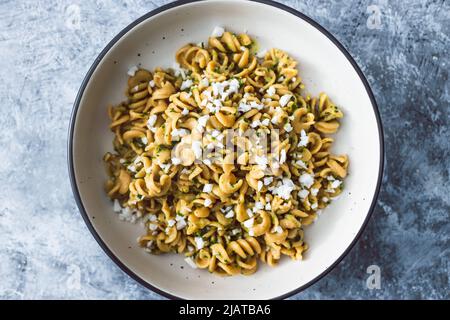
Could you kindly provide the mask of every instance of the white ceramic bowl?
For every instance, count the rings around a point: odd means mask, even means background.
[[[128,274],[146,287],[171,298],[201,299],[257,299],[284,298],[306,288],[329,272],[346,254],[355,243],[368,221],[375,203],[381,180],[383,165],[383,134],[376,103],[366,80],[350,55],[336,39],[314,21],[293,9],[271,1],[215,0],[197,2],[183,1],[170,3],[145,15],[127,27],[108,44],[95,61],[83,82],[75,103],[69,131],[68,153],[69,169],[74,194],[82,215],[95,238],[108,255]],[[176,50],[187,42],[205,41],[214,27],[220,25],[237,32],[246,31],[257,39],[261,48],[277,47],[286,51],[299,61],[300,73],[309,91],[316,94],[324,90],[344,110],[345,116],[334,147],[335,152],[347,153],[350,158],[350,173],[345,183],[345,193],[327,208],[316,223],[306,229],[306,239],[310,247],[303,261],[292,261],[285,257],[276,269],[264,266],[253,276],[218,277],[203,270],[187,268],[182,256],[173,254],[154,256],[146,253],[136,245],[136,238],[143,233],[143,226],[120,222],[103,190],[106,177],[102,157],[105,152],[112,150],[112,134],[108,128],[107,105],[123,101],[129,67],[139,63],[145,68],[152,69],[158,66],[172,67]]]

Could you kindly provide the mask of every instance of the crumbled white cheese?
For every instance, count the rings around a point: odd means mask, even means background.
[[[283,233],[283,231],[282,227],[278,225],[279,226],[275,227],[273,231],[279,234]]]
[[[146,246],[147,248],[151,248],[153,244],[153,240],[151,240],[147,242]]]
[[[149,229],[152,231],[154,231],[159,227],[155,224],[151,223],[150,225],[149,223]]]
[[[136,167],[134,165],[130,165],[127,167],[129,171],[134,172],[136,172]]]
[[[209,80],[206,78],[204,78],[200,80],[199,84],[204,87],[208,87],[209,85]]]
[[[212,37],[221,37],[225,31],[225,29],[223,27],[217,26],[213,29],[211,36]]]
[[[208,102],[208,99],[206,98],[202,100],[200,104],[200,106],[204,107],[207,106]]]
[[[137,212],[135,212],[128,207],[123,207],[125,208],[122,208],[120,215],[119,213],[119,218],[121,221],[125,221],[133,223],[135,223],[137,219],[141,216],[142,216],[142,213],[140,213],[134,214]]]
[[[224,137],[225,136],[221,133],[222,134],[219,134],[216,138],[217,141],[222,141]]]
[[[276,88],[274,86],[270,86],[267,90],[268,91],[266,91],[269,96],[271,97],[275,95],[276,93]]]
[[[268,211],[272,210],[271,203],[269,202],[267,202],[265,206],[265,210]]]
[[[290,94],[286,94],[284,95],[280,98],[279,103],[281,106],[282,107],[286,106],[290,99],[291,99],[292,95]]]
[[[213,184],[205,184],[203,188],[203,192],[209,193],[212,192],[213,188]]]
[[[282,164],[286,162],[287,155],[286,154],[286,150],[284,149],[282,149],[280,153],[280,164]]]
[[[239,104],[238,109],[239,112],[245,113],[249,111],[250,109],[251,111],[251,106],[247,104],[246,103],[241,101]]]
[[[140,164],[138,163],[142,162],[142,157],[141,156],[137,156],[133,162],[135,164]]]
[[[331,184],[331,188],[332,188],[334,189],[339,187],[342,183],[342,181],[338,180],[334,180]]]
[[[154,114],[150,116],[147,122],[147,126],[149,129],[153,128],[155,123],[156,123],[157,117],[158,116]]]
[[[193,141],[192,144],[192,149],[194,153],[196,158],[199,159],[202,157],[202,146],[200,141]]]
[[[167,220],[169,221],[167,222],[169,227],[171,227],[175,225],[176,223],[177,222],[173,219],[169,219],[171,220]]]
[[[203,116],[202,116],[197,119],[198,125],[197,124],[197,129],[202,132],[203,130],[203,128],[205,128],[208,121],[210,117],[209,115],[205,115]]]
[[[284,127],[285,131],[289,133],[290,132],[294,129],[293,128],[292,126],[289,122],[285,124]]]
[[[182,68],[181,68],[180,64],[179,64],[175,62],[173,65],[173,68],[175,72],[176,77],[177,76],[181,75],[183,80],[186,78],[186,73],[184,69]]]
[[[322,200],[325,204],[326,203],[330,200],[326,197],[323,197]]]
[[[309,191],[304,189],[302,190],[300,190],[298,194],[299,195],[301,199],[306,199],[309,193]]]
[[[202,95],[205,97],[206,101],[213,101],[212,94],[211,90],[209,89],[204,91],[203,90]]]
[[[305,173],[300,176],[299,181],[300,182],[302,186],[309,188],[311,187],[314,182],[314,178],[311,174]]]
[[[327,176],[327,180],[332,181],[336,180],[335,179],[334,177],[330,175],[331,176]]]
[[[225,214],[225,218],[233,218],[234,216],[234,212],[235,211],[231,210],[229,211]]]
[[[205,207],[209,207],[212,203],[212,201],[208,198],[204,200],[204,205]]]
[[[114,212],[118,213],[121,212],[122,208],[119,201],[116,199],[114,200],[114,204],[113,208]]]
[[[241,100],[238,107],[238,111],[244,113],[252,109],[262,110],[264,107],[264,105],[259,103],[255,101],[251,101],[251,102],[247,104],[246,102],[246,98],[245,98]]]
[[[230,93],[234,93],[238,92],[238,90],[240,86],[240,84],[238,80],[236,79],[231,79],[229,83],[229,89]]]
[[[149,144],[148,143],[148,141],[147,136],[146,138],[145,136],[141,138],[141,142],[145,145]]]
[[[254,230],[250,229],[248,232],[249,236],[252,236],[253,238],[254,234]]]
[[[261,210],[265,207],[264,206],[262,202],[258,201],[256,201],[254,205],[254,211]]]
[[[273,177],[264,177],[263,182],[265,186],[270,185],[273,181]]]
[[[264,58],[267,53],[267,50],[265,49],[257,53],[257,58],[262,58],[260,59]]]
[[[272,117],[271,122],[273,124],[277,124],[279,121],[279,116],[276,114],[275,113]]]
[[[261,110],[265,107],[264,106],[263,104],[260,104],[255,101],[251,101],[250,104],[250,106],[254,109]]]
[[[135,74],[139,69],[137,66],[134,66],[130,67],[127,73],[130,76],[134,76]]]
[[[255,120],[249,125],[253,128],[254,128],[258,127],[261,123],[260,120]]]
[[[161,163],[158,163],[158,164],[162,170],[166,173],[168,172],[171,166],[171,164],[169,163],[165,164]]]
[[[175,157],[171,159],[173,165],[177,165],[181,164],[181,159]]]
[[[215,129],[211,132],[211,136],[215,138],[217,138],[221,133],[219,130]]]
[[[150,214],[148,218],[149,220],[149,221],[153,222],[157,221],[157,216],[153,214]]]
[[[251,209],[247,209],[246,211],[249,217],[253,217],[254,214],[252,210]]]
[[[197,266],[194,261],[191,257],[188,257],[184,259],[185,261],[191,268],[196,269],[197,269]]]
[[[189,110],[186,108],[184,108],[181,113],[183,116],[184,116],[189,114]]]
[[[303,147],[307,146],[308,142],[309,142],[309,138],[305,131],[303,130],[301,130],[300,136],[300,140],[298,144],[299,147]]]
[[[317,203],[313,203],[311,206],[311,209],[315,210],[316,208],[317,210],[318,204]]]
[[[183,219],[181,219],[177,221],[176,228],[178,230],[180,230],[186,227],[186,225],[187,225],[185,220]]]
[[[251,218],[243,222],[243,224],[246,228],[250,228],[253,227],[254,223],[254,218]]]
[[[241,230],[236,228],[237,229],[233,229],[232,232],[232,234],[235,235],[241,232]]]
[[[311,193],[313,196],[317,196],[317,195],[319,191],[319,189],[317,188],[313,188],[311,189]]]
[[[180,90],[183,90],[188,89],[193,85],[193,81],[191,79],[187,79],[183,81],[181,85]]]
[[[283,178],[282,181],[279,186],[275,187],[272,191],[273,194],[277,195],[286,200],[288,200],[290,197],[291,192],[295,189],[295,186],[291,179],[287,178]]]
[[[218,148],[223,149],[224,148],[224,144],[220,142],[217,142],[216,145]]]
[[[212,93],[216,98],[219,94],[220,93],[224,91],[225,85],[222,83],[216,82],[211,83],[213,91]]]
[[[263,182],[262,181],[258,181],[257,184],[257,190],[258,192],[261,191],[261,190],[263,186]]]
[[[149,85],[152,89],[155,85],[155,81],[153,80],[152,80],[150,82],[149,80]]]
[[[298,160],[297,159],[296,164],[302,168],[307,169],[307,168],[305,164],[302,160]]]
[[[220,211],[223,213],[225,213],[232,209],[232,207],[223,207],[219,209],[221,210]]]
[[[199,237],[195,237],[194,239],[196,246],[198,250],[203,248],[204,246],[204,242],[203,238]]]
[[[230,95],[233,93],[237,93],[239,89],[240,85],[239,81],[237,79],[233,79],[229,81],[217,82],[210,83],[213,91],[212,93],[214,97],[218,97],[220,94],[220,99],[223,101]]]
[[[275,112],[272,117],[271,122],[271,123],[276,124],[280,121],[280,117],[282,116],[283,112],[283,110],[279,107],[278,106],[275,110]]]
[[[261,156],[256,155],[255,158],[256,165],[257,164],[262,166],[266,166],[268,164],[268,160],[267,157]]]
[[[120,164],[123,164],[127,161],[125,159],[121,158],[119,161]]]
[[[183,137],[189,134],[189,131],[186,129],[182,128],[180,129],[174,128],[171,132],[171,136],[173,141],[179,141],[181,137]]]

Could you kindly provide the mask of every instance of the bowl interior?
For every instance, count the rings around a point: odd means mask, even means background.
[[[344,54],[326,35],[306,21],[279,8],[256,2],[227,0],[189,3],[163,11],[146,19],[131,29],[114,44],[101,59],[83,89],[73,126],[73,173],[82,204],[95,231],[116,258],[139,278],[166,293],[182,298],[195,299],[264,299],[282,296],[307,284],[332,266],[352,243],[365,221],[376,193],[380,167],[380,141],[376,115],[370,98],[360,77]],[[113,211],[111,202],[106,196],[103,188],[106,176],[102,159],[105,152],[112,150],[112,134],[108,127],[107,106],[124,100],[128,69],[132,66],[139,64],[148,69],[173,66],[175,50],[189,42],[195,43],[206,40],[215,26],[223,26],[236,32],[246,31],[257,39],[261,49],[275,47],[285,50],[299,61],[300,74],[310,92],[314,94],[324,91],[343,109],[345,115],[339,133],[335,136],[334,153],[348,153],[350,160],[349,175],[345,182],[345,190],[338,200],[332,203],[312,226],[306,228],[306,240],[310,247],[303,261],[294,261],[284,258],[276,268],[261,266],[259,271],[252,276],[220,277],[209,274],[206,270],[192,269],[183,261],[183,256],[172,254],[155,256],[147,254],[136,245],[136,238],[144,232],[143,225],[121,222]]]

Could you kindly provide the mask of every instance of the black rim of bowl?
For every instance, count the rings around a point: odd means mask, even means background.
[[[93,226],[83,205],[76,181],[73,159],[73,140],[76,118],[79,106],[86,87],[93,73],[102,59],[116,42],[137,25],[151,17],[166,10],[187,4],[205,0],[178,0],[157,8],[139,18],[127,26],[108,43],[95,60],[84,79],[75,100],[70,120],[68,138],[68,164],[71,187],[79,210],[88,228],[100,246],[111,259],[127,274],[136,281],[145,287],[161,295],[171,299],[183,299],[157,288],[140,277],[131,270],[119,259],[115,255],[103,241]],[[359,76],[371,101],[372,106],[376,117],[379,135],[380,151],[379,170],[376,188],[372,202],[364,222],[353,241],[339,258],[319,275],[307,283],[296,289],[272,299],[285,299],[306,289],[321,279],[337,266],[350,251],[354,246],[361,236],[369,221],[373,213],[376,204],[380,189],[382,180],[384,165],[384,139],[382,123],[377,104],[368,82],[361,70],[350,54],[338,40],[334,36],[318,23],[304,14],[292,8],[280,3],[270,0],[246,0],[272,6],[288,12],[307,22],[318,30],[337,46],[351,64]]]

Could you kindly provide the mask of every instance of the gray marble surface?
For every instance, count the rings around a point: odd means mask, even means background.
[[[1,103],[0,124],[0,179],[2,187],[0,194],[0,299],[162,299],[158,295],[142,287],[116,267],[99,247],[84,224],[76,207],[69,184],[66,162],[66,141],[68,124],[74,98],[84,76],[96,56],[109,40],[134,19],[168,1],[125,0],[62,0],[0,0],[0,95]],[[378,102],[384,125],[386,146],[386,166],[382,190],[372,219],[361,240],[344,260],[326,278],[291,299],[379,299],[449,299],[449,252],[450,172],[449,53],[450,3],[443,0],[388,1],[384,0],[325,1],[305,0],[283,2],[307,14],[333,33],[353,55],[368,78]],[[379,266],[381,274],[380,289],[370,289],[366,286],[367,268],[372,265]]]

